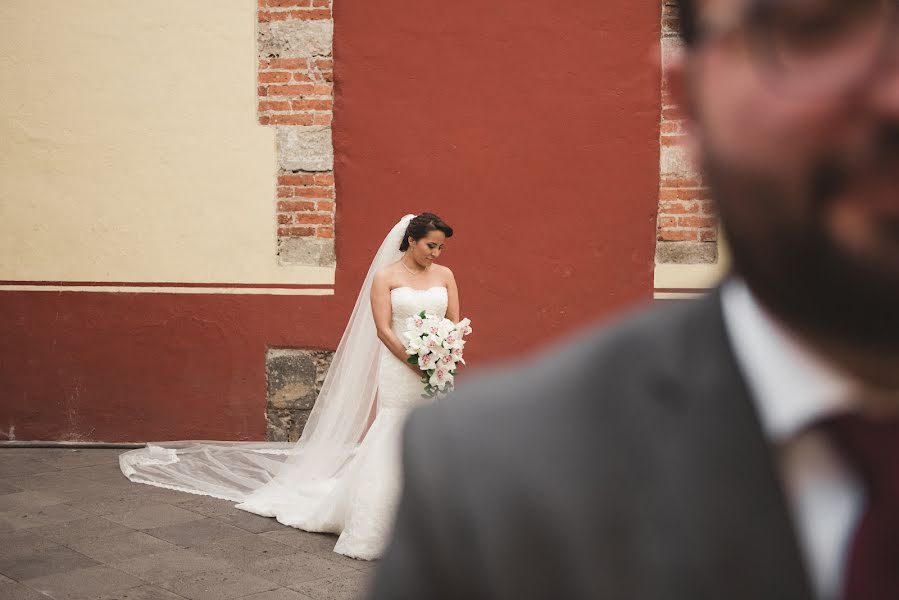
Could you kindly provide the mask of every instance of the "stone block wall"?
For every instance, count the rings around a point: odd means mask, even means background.
[[[333,356],[333,352],[318,350],[284,349],[269,349],[266,359],[267,406],[266,412],[267,430],[266,438],[270,441],[296,441],[302,432],[320,390]]]

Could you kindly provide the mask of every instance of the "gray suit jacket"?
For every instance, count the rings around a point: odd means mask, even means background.
[[[730,348],[722,318],[719,295],[655,309],[585,336],[520,368],[473,381],[453,397],[412,414],[404,439],[405,485],[393,540],[376,574],[370,597],[381,600],[554,598],[563,599],[805,600],[812,597],[773,457]]]

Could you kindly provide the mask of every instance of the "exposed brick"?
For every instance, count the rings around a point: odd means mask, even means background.
[[[286,237],[307,237],[314,236],[315,232],[315,228],[311,227],[279,227],[277,233],[279,236]]]
[[[309,96],[323,96],[330,99],[332,92],[329,90],[325,90],[321,87],[323,84],[311,77],[309,81],[292,83],[291,85],[302,88],[302,92],[298,95],[303,97],[302,99]]]
[[[700,231],[700,241],[707,242],[716,241],[718,236],[717,229],[713,230],[704,230]]]
[[[662,120],[664,121],[683,120],[686,116],[680,107],[671,105],[673,106],[665,106],[662,108],[661,115]]]
[[[663,175],[661,182],[661,187],[666,188],[677,188],[681,187],[690,188],[695,188],[702,187],[702,182],[699,175],[682,176],[678,175]]]
[[[311,0],[260,0],[260,7],[279,8],[307,8],[312,6]]]
[[[279,175],[278,180],[279,185],[301,186],[312,185],[316,182],[314,173],[299,173],[293,174],[285,174]]]
[[[259,103],[259,111],[289,111],[291,107],[289,102],[285,101],[263,101]]]
[[[680,19],[672,16],[663,16],[662,23],[662,34],[665,36],[670,36],[677,35],[679,28]]]
[[[693,230],[659,230],[658,239],[660,241],[699,241],[699,235],[697,231]]]
[[[657,224],[658,228],[662,229],[675,228],[678,224],[678,219],[674,217],[659,217],[657,220]]]
[[[717,258],[717,252],[712,252],[716,245],[705,242],[714,242],[717,237],[717,221],[708,191],[694,167],[686,150],[686,114],[675,101],[671,84],[665,74],[667,62],[681,49],[678,37],[679,24],[676,0],[659,0],[661,4],[661,44],[663,71],[661,84],[660,145],[660,172],[657,225],[657,262],[689,264],[714,262]]]
[[[311,99],[307,100],[293,100],[291,103],[291,108],[296,111],[309,110],[331,110],[333,106],[333,103],[331,99]]]
[[[679,24],[676,0],[661,0],[661,44],[663,71],[661,84],[660,145],[660,182],[657,227],[657,261],[688,264],[717,260],[717,254],[709,251],[710,245],[702,242],[715,240],[717,223],[709,194],[686,151],[686,114],[675,101],[670,80],[665,74],[668,61],[681,49],[678,37]],[[665,252],[658,251],[664,244]]]
[[[333,61],[330,56],[333,30],[331,0],[257,0],[258,99],[259,124],[277,126],[279,175],[277,191],[278,259],[280,264],[312,264],[323,266],[334,266],[334,204],[333,150],[330,127],[333,107]]]
[[[683,134],[683,121],[669,121],[661,123],[661,131],[662,135]]]
[[[277,21],[286,21],[289,17],[289,13],[282,11],[259,11],[258,16],[258,21],[261,23],[267,23]]]
[[[702,188],[664,188],[660,189],[659,197],[660,201],[681,200],[695,200],[702,199],[707,197],[707,191]]]
[[[334,194],[333,188],[315,187],[299,187],[294,189],[294,195],[298,197],[313,198],[321,198],[328,199],[333,198]]]
[[[296,223],[302,224],[329,225],[333,223],[333,218],[331,214],[303,213],[296,215]]]
[[[331,19],[331,9],[311,9],[313,10],[290,11],[289,16],[290,19],[299,20],[320,20]]]
[[[304,70],[308,69],[309,65],[308,59],[302,58],[275,58],[268,60],[269,68],[275,69],[294,70]]]
[[[669,215],[694,214],[699,214],[700,210],[700,205],[698,202],[690,201],[664,201],[659,203],[659,213]]]
[[[683,135],[661,135],[660,140],[662,146],[679,146],[684,144],[687,138]]]
[[[268,23],[280,21],[302,21],[325,20],[331,19],[331,13],[330,9],[306,9],[304,10],[276,11],[260,11],[258,14],[258,19],[260,23]]]
[[[279,114],[271,116],[271,124],[278,125],[314,125],[314,120],[312,114]]]
[[[291,73],[279,71],[266,71],[258,73],[258,81],[261,83],[285,83],[291,81]]]
[[[687,217],[678,217],[676,220],[678,227],[689,228],[714,228],[717,224],[716,219],[709,217],[685,216]]]
[[[278,211],[285,212],[294,212],[311,211],[315,210],[316,206],[314,202],[306,201],[279,201],[277,207]]]
[[[267,96],[304,96],[316,94],[315,90],[318,86],[313,84],[294,84],[290,85],[272,85],[267,87]]]

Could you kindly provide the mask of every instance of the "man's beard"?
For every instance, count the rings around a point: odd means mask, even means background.
[[[865,160],[866,167],[848,167],[846,161],[823,157],[807,176],[801,203],[791,196],[787,186],[770,178],[721,165],[707,157],[704,168],[715,198],[731,251],[735,272],[744,279],[762,304],[786,324],[802,332],[852,346],[878,351],[899,352],[899,255],[865,256],[847,247],[835,237],[828,222],[829,207],[836,197],[874,165],[895,164],[899,156],[899,128],[885,128]],[[895,245],[887,245],[887,252],[899,253],[898,236]]]

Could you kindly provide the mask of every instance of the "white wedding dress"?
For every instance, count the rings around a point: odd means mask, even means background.
[[[403,424],[411,410],[430,401],[423,399],[423,384],[413,371],[382,346],[378,376],[377,414],[346,472],[334,483],[334,487],[322,498],[316,498],[312,504],[305,504],[288,490],[269,489],[263,494],[239,504],[238,508],[266,516],[274,516],[281,523],[309,531],[340,533],[334,551],[354,558],[369,560],[380,557],[389,539],[401,489],[401,440]],[[406,319],[423,311],[443,317],[447,307],[447,291],[444,286],[423,290],[402,287],[391,290],[392,328],[402,341]],[[293,482],[285,481],[284,485],[289,488]]]
[[[240,509],[276,519],[283,524],[309,531],[340,534],[334,551],[355,558],[369,560],[380,557],[390,536],[401,487],[401,439],[403,424],[411,409],[429,401],[422,398],[424,385],[415,373],[389,352],[378,339],[368,298],[375,273],[400,257],[398,248],[412,214],[408,215],[393,227],[374,258],[320,393],[298,443],[189,441],[156,443],[120,455],[122,473],[135,482],[235,501]],[[446,287],[423,289],[401,287],[391,290],[392,328],[402,341],[407,318],[422,311],[445,317],[448,301]],[[369,427],[369,418],[374,410],[375,418]]]
[[[345,495],[347,509],[334,524],[333,531],[343,528],[334,551],[360,559],[372,559],[381,555],[389,540],[401,490],[401,442],[403,425],[410,411],[417,406],[431,401],[422,398],[423,385],[419,377],[385,348],[380,361],[377,416],[359,448],[352,468],[354,472],[342,481],[337,495]],[[423,290],[401,287],[392,290],[393,330],[402,340],[407,318],[424,310],[441,318],[445,316],[447,305],[447,291],[444,286]]]

